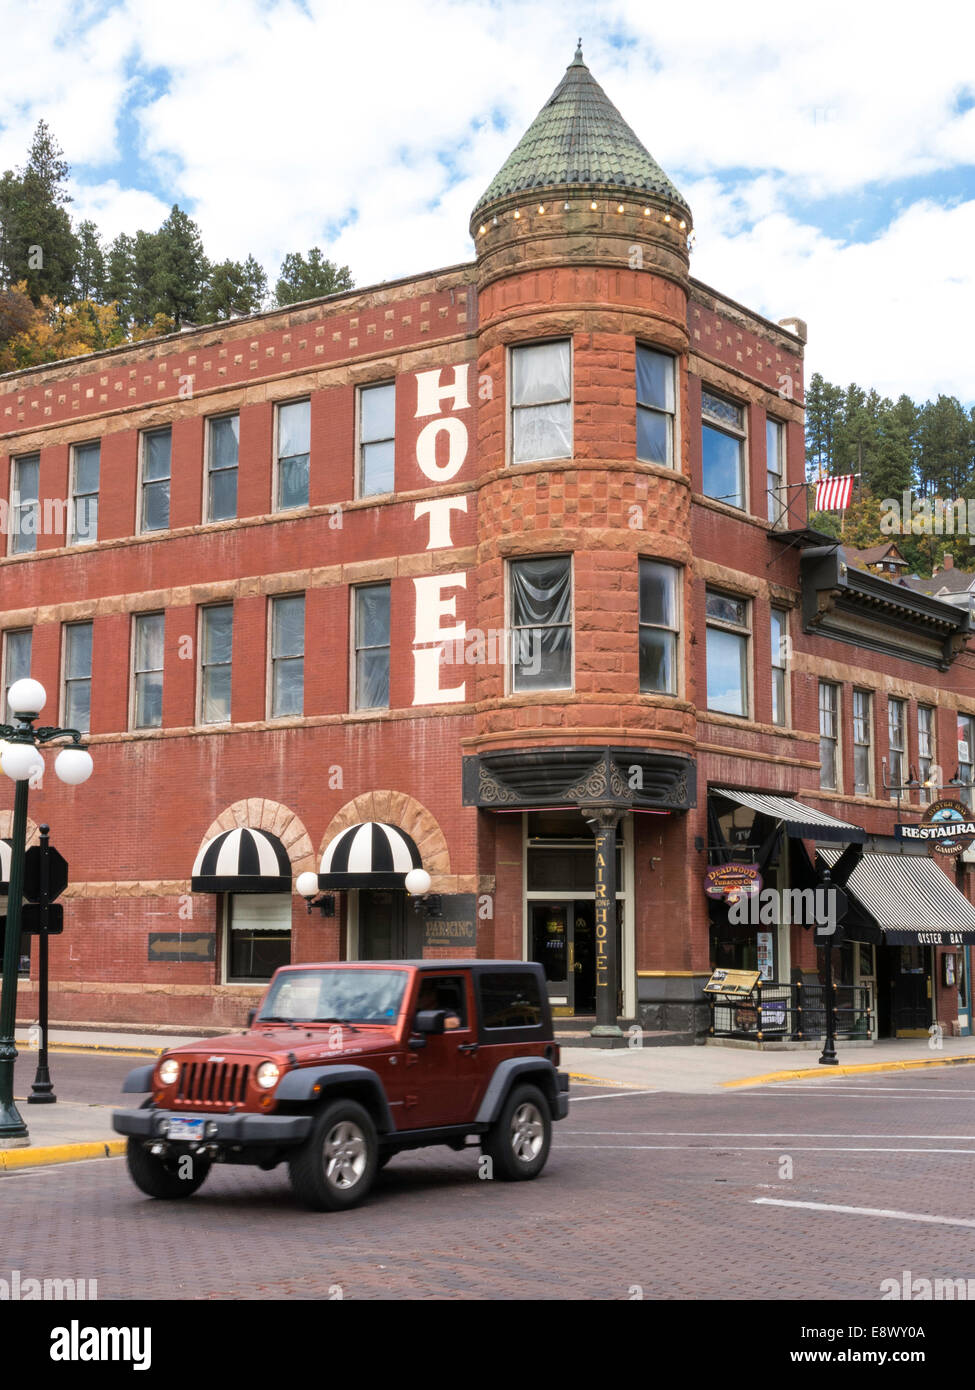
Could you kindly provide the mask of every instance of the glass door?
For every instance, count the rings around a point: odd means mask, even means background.
[[[573,1014],[575,1010],[574,903],[570,901],[554,903],[534,902],[529,903],[531,958],[543,965],[553,1013],[563,1016]]]

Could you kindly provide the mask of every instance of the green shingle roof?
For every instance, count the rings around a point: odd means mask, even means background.
[[[556,89],[475,206],[475,214],[486,205],[516,192],[574,185],[603,185],[655,193],[689,210],[688,204],[615,107],[584,63],[580,46]]]

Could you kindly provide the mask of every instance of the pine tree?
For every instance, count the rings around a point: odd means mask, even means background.
[[[132,303],[134,283],[134,261],[135,239],[123,233],[117,236],[110,246],[107,257],[104,293],[107,301],[115,303],[118,318],[120,322],[127,325],[132,317]]]
[[[210,267],[205,256],[198,225],[174,203],[169,216],[155,235],[151,289],[154,312],[162,312],[171,316],[177,328],[185,321],[197,320]]]
[[[353,288],[353,281],[348,266],[337,268],[332,261],[325,259],[319,248],[312,248],[309,252],[307,258],[296,252],[286,255],[282,264],[275,290],[276,303],[280,306],[328,295]]]
[[[66,207],[71,200],[65,187],[69,169],[62,152],[45,121],[41,120],[36,127],[25,165],[16,173],[7,170],[0,182],[0,275],[5,286],[23,281],[35,305],[46,295],[59,302],[70,300],[79,248]]]
[[[201,316],[204,322],[227,319],[232,316],[253,314],[260,310],[267,295],[267,277],[265,271],[250,254],[244,262],[228,260],[212,266],[208,283],[202,297],[201,306]]]
[[[106,287],[106,264],[104,252],[96,225],[92,221],[84,220],[78,227],[79,254],[75,272],[75,294],[78,299],[104,303]]]

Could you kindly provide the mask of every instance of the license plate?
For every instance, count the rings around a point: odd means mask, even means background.
[[[179,1140],[201,1140],[204,1136],[204,1118],[170,1118],[168,1122],[167,1134],[170,1139]]]

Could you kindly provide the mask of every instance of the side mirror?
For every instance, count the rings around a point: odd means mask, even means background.
[[[253,1027],[254,1022],[257,1012],[256,1008],[251,1008],[247,1014],[247,1027],[249,1028]]]
[[[413,1026],[413,1032],[421,1034],[444,1034],[447,1010],[441,1009],[420,1010],[415,1016]]]

